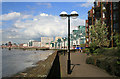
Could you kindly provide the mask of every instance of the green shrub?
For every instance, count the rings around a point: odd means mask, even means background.
[[[92,56],[87,58],[86,61],[87,64],[92,64],[97,66],[105,70],[110,74],[117,76],[119,76],[120,78],[120,48],[114,47],[116,48],[100,48],[94,49],[96,48],[90,48],[89,51],[91,52],[92,50],[93,55]]]
[[[97,49],[93,51],[93,53],[97,53],[97,55],[102,55],[109,56],[113,56],[120,57],[120,48],[97,48]]]
[[[107,71],[109,74],[117,76],[120,76],[120,64],[116,63],[118,62],[118,57],[102,56],[97,56],[99,57],[91,56],[93,57],[88,57],[86,60],[87,65],[88,64],[92,64],[95,65],[95,58],[96,60],[96,66],[97,66]]]
[[[119,49],[115,49],[117,50],[114,54],[115,56],[120,57],[120,47]]]
[[[86,59],[86,63],[89,64],[94,64],[94,58],[93,57],[89,57]]]
[[[105,49],[103,48],[99,48],[94,51],[94,52],[99,54],[103,54],[105,51]]]

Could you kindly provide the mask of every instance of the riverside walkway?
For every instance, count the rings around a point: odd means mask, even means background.
[[[86,61],[87,55],[83,53],[74,52],[76,53],[71,53],[71,65],[72,63],[71,68],[72,71],[70,75],[67,74],[67,53],[65,56],[63,55],[60,56],[60,61],[61,73],[61,77],[113,77],[111,76],[105,71],[95,66],[88,64],[86,64]]]

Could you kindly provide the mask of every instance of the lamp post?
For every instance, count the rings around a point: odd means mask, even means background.
[[[64,19],[66,19],[68,16],[68,54],[67,67],[67,73],[70,74],[71,74],[71,66],[70,53],[70,17],[73,17],[71,18],[76,19],[78,15],[79,14],[75,11],[72,11],[71,14],[68,14],[64,11],[60,13],[60,16]]]

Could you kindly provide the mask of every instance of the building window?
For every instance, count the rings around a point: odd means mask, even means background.
[[[103,10],[107,8],[103,7]]]
[[[104,7],[106,7],[106,3],[104,1],[103,6],[103,10],[107,8]]]
[[[119,32],[119,27],[118,23],[114,23],[113,26],[113,31],[115,32]]]
[[[114,12],[113,16],[113,20],[118,20],[118,16],[119,14],[117,10],[116,12]]]
[[[93,10],[93,15],[94,13],[94,8]]]
[[[113,2],[113,7],[114,11],[116,9],[118,9],[118,5],[119,7],[118,2]]]
[[[96,2],[97,7],[98,6],[98,2]]]
[[[76,44],[78,44],[78,41],[76,41]]]
[[[105,18],[105,13],[103,13],[103,18]]]
[[[88,16],[90,16],[90,12],[88,12]]]

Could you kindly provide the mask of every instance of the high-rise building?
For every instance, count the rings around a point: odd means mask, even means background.
[[[108,1],[104,0],[107,2],[105,2],[102,0],[95,0],[94,4],[94,8],[93,6],[92,9],[88,11],[88,22],[86,22],[86,24],[88,23],[88,25],[86,25],[86,30],[87,28],[88,30],[85,31],[88,32],[90,31],[88,31],[90,27],[91,25],[95,25],[96,22],[101,19],[102,24],[106,24],[106,26],[108,29],[109,35],[108,33],[108,38],[111,42],[110,46],[114,46],[115,45],[114,42],[114,38],[112,38],[112,40],[111,39],[111,37],[113,37],[114,34],[119,33],[120,35],[120,1],[118,2],[112,2],[112,0],[106,0]],[[90,39],[89,37],[90,41],[89,41],[85,43],[89,43],[85,45],[88,45],[91,40],[91,37]],[[85,36],[87,37],[89,35]],[[89,33],[88,34],[90,35]],[[86,39],[87,41],[87,38]]]

